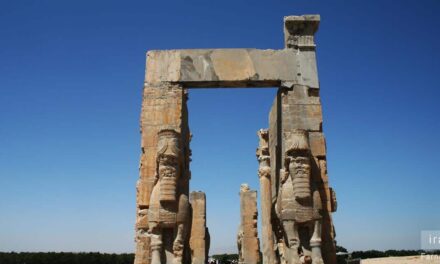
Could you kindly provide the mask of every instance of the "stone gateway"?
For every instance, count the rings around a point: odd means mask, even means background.
[[[141,137],[140,177],[137,183],[136,242],[135,264],[191,264],[207,263],[210,240],[206,211],[206,195],[202,192],[189,192],[191,151],[190,146],[191,135],[188,125],[187,97],[190,88],[253,87],[279,87],[269,114],[269,128],[258,131],[259,145],[257,149],[258,175],[260,181],[261,229],[261,247],[257,229],[257,193],[244,184],[240,191],[241,219],[237,240],[241,263],[288,264],[310,263],[315,264],[336,264],[335,237],[332,214],[337,209],[336,193],[329,185],[327,170],[325,137],[322,128],[322,113],[317,72],[314,36],[318,28],[320,20],[319,14],[318,15],[288,16],[284,18],[284,38],[285,48],[281,50],[233,49],[174,50],[148,52],[140,123]]]

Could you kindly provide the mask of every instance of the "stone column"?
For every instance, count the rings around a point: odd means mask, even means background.
[[[192,223],[190,240],[190,244],[192,264],[203,264],[207,263],[208,258],[209,246],[209,238],[206,225],[206,196],[204,192],[191,192],[190,196],[190,200],[192,207]]]
[[[239,263],[246,264],[255,264],[259,263],[260,259],[259,241],[258,237],[257,224],[257,219],[258,215],[257,208],[257,192],[254,190],[250,190],[247,184],[242,184],[240,191],[240,202],[241,222],[238,235],[239,259]]]
[[[258,174],[260,182],[260,195],[262,222],[262,251],[263,263],[277,263],[275,255],[274,248],[273,231],[271,221],[272,200],[271,187],[271,172],[269,150],[269,133],[267,129],[260,129],[257,133],[259,137],[259,146],[256,153],[259,164]]]
[[[187,192],[188,188],[188,182],[185,178],[189,177],[189,158],[187,152],[189,152],[189,131],[186,118],[186,92],[182,86],[165,83],[153,84],[146,83],[143,92],[143,97],[140,122],[141,132],[141,140],[140,175],[137,185],[137,196],[136,241],[135,264],[150,264],[152,257],[152,247],[159,248],[160,245],[152,245],[152,235],[148,233],[149,227],[148,213],[150,209],[150,199],[154,185],[157,181],[157,156],[158,132],[164,129],[170,129],[174,130],[180,134],[182,143],[185,148],[184,154],[183,169],[180,182],[184,185],[178,186],[181,193]],[[169,249],[173,245],[166,245]]]

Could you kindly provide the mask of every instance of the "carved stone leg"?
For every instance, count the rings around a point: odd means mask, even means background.
[[[298,252],[299,245],[299,241],[298,228],[294,221],[289,220],[291,221],[283,221],[283,226],[287,239],[287,246],[289,246],[285,249],[286,257],[285,255],[288,264],[300,264]]]
[[[310,245],[312,250],[312,263],[315,264],[324,264],[322,257],[321,250],[321,246],[322,242],[321,237],[321,228],[322,226],[321,219],[315,221],[315,224],[313,234],[310,241]]]
[[[151,264],[161,264],[162,241],[161,231],[157,229],[154,229],[153,232],[150,233],[151,239],[151,255],[152,259],[151,260]]]
[[[177,228],[177,232],[176,237],[173,244],[174,264],[182,264],[183,251],[184,247],[183,239],[184,235],[183,236],[184,230],[184,224],[178,224]]]

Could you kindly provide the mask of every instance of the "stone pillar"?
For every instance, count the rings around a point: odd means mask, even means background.
[[[259,164],[258,174],[260,182],[260,197],[262,221],[262,251],[263,263],[277,263],[274,250],[274,244],[272,227],[271,218],[272,204],[271,183],[271,171],[269,149],[269,134],[268,130],[260,129],[257,133],[259,137],[259,146],[256,153]]]
[[[206,196],[204,192],[191,192],[190,196],[190,200],[192,207],[192,223],[190,240],[191,258],[192,264],[203,264],[207,263],[208,258],[209,246],[209,238],[208,231],[206,225]]]
[[[158,165],[158,155],[159,133],[164,130],[171,130],[177,133],[181,148],[179,151],[179,160],[178,179],[176,189],[178,193],[175,193],[176,197],[171,214],[177,214],[177,218],[183,214],[183,218],[188,217],[188,219],[179,219],[178,221],[183,227],[185,221],[191,222],[188,215],[182,213],[185,208],[185,197],[188,197],[189,181],[189,131],[187,123],[186,91],[182,86],[165,83],[156,84],[154,85],[146,83],[143,92],[143,98],[140,122],[141,132],[141,140],[140,177],[137,183],[137,198],[136,241],[135,264],[151,264],[153,248],[161,250],[167,250],[167,258],[172,255],[181,254],[168,250],[173,248],[172,241],[164,241],[168,244],[161,245],[165,242],[157,240],[162,238],[162,233],[170,233],[166,230],[160,231],[160,234],[151,234],[151,230],[149,215],[151,215],[151,198],[153,191],[155,185],[159,184]],[[177,230],[178,223],[175,226],[163,227]],[[160,253],[156,251],[156,258],[163,258],[157,255]],[[184,230],[179,233],[186,235]],[[162,216],[158,216],[159,223]]]
[[[240,191],[240,204],[241,222],[238,234],[237,242],[239,251],[239,263],[246,264],[256,264],[260,262],[260,255],[258,234],[257,225],[257,219],[258,215],[257,208],[257,192],[253,190],[250,190],[247,184],[242,184]]]
[[[322,214],[322,230],[321,234],[322,244],[322,256],[325,264],[336,264],[335,245],[334,241],[335,235],[331,217],[331,213],[336,210],[336,202],[334,193],[329,186],[327,173],[326,158],[326,147],[322,124],[322,109],[319,94],[320,89],[317,72],[316,59],[316,46],[314,40],[314,36],[318,28],[320,20],[319,15],[305,15],[303,16],[289,16],[284,18],[285,48],[290,49],[297,54],[297,82],[304,85],[295,84],[288,82],[282,82],[278,99],[280,113],[278,114],[280,125],[278,133],[282,136],[281,150],[280,153],[282,162],[286,159],[287,144],[292,134],[299,130],[307,131],[311,155],[311,186],[319,191],[319,195],[323,205]]]

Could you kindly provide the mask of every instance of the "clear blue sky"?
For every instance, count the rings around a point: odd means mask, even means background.
[[[396,1],[73,1],[2,1],[0,5],[0,251],[81,251],[134,252],[135,193],[140,149],[139,119],[145,64],[145,52],[152,49],[248,47],[278,49],[283,47],[282,19],[284,15],[320,13],[322,20],[317,37],[317,53],[324,118],[324,130],[327,137],[330,181],[338,193],[339,210],[334,216],[338,243],[350,249],[420,248],[420,230],[440,229],[439,191],[440,181],[439,99],[440,95],[440,0]],[[255,156],[258,128],[267,127],[268,112],[276,89],[190,90],[190,125],[194,134],[191,190],[205,190],[208,201],[208,222],[212,237],[211,252],[235,251],[235,239],[239,216],[239,183],[248,182],[252,188],[259,189]]]

